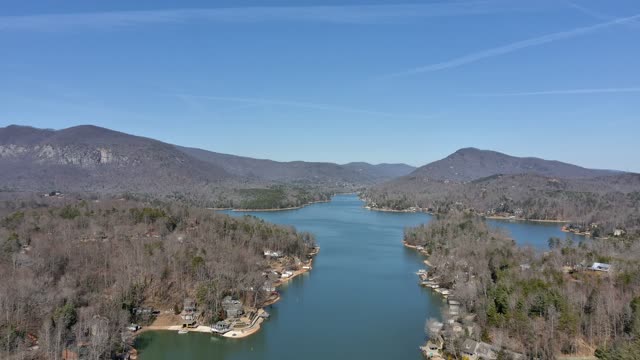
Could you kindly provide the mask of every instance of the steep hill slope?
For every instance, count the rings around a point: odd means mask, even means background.
[[[59,130],[40,129],[13,125],[0,129],[0,192],[46,192],[53,191],[99,193],[128,193],[173,199],[184,199],[214,206],[238,206],[281,207],[296,206],[312,201],[325,199],[332,193],[384,181],[408,173],[406,165],[362,165],[309,162],[279,162],[217,153],[204,150],[177,146],[146,138],[89,125],[80,126]]]
[[[589,169],[557,161],[547,160],[531,157],[516,157],[493,151],[470,148],[465,148],[459,150],[443,159],[424,165],[413,172],[408,176],[426,178],[437,180],[445,180],[461,182],[482,178],[498,174],[521,174],[528,173],[551,177],[556,177],[572,179],[583,178],[590,178],[614,174],[614,172],[606,170],[599,170]]]
[[[73,191],[169,193],[175,191],[193,190],[199,186],[235,179],[232,175],[216,165],[206,163],[185,154],[170,145],[154,140],[130,135],[94,126],[79,126],[57,131],[35,129],[15,126],[0,129],[0,180],[5,188],[32,191],[60,190]]]
[[[364,193],[369,207],[399,210],[414,208],[429,208],[436,212],[446,212],[453,208],[472,209],[480,214],[514,216],[520,218],[546,220],[572,220],[585,223],[598,222],[609,227],[620,226],[630,229],[640,229],[640,174],[635,174],[604,170],[594,170],[564,163],[533,158],[518,158],[494,152],[474,149],[462,149],[446,158],[424,166],[408,175],[372,187]]]

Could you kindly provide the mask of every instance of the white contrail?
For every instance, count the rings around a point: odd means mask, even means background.
[[[383,78],[387,78],[403,76],[421,73],[428,73],[457,67],[476,62],[481,60],[498,56],[514,52],[520,50],[561,40],[564,40],[584,35],[617,25],[624,24],[640,19],[640,13],[632,16],[620,18],[590,26],[576,28],[571,30],[553,33],[538,37],[512,43],[502,46],[488,49],[462,56],[443,62],[419,67],[405,71],[383,76]]]
[[[186,94],[174,94],[179,98],[183,99],[187,98],[192,99],[198,99],[241,103],[259,105],[271,105],[303,108],[326,111],[334,111],[376,116],[384,117],[401,118],[429,119],[434,117],[436,115],[427,115],[423,116],[412,114],[401,114],[354,108],[338,106],[327,104],[295,101],[258,98],[237,97],[219,96],[196,95]]]
[[[123,11],[80,13],[44,14],[17,16],[0,16],[0,31],[39,31],[60,30],[76,28],[113,28],[136,25],[184,23],[193,21],[229,23],[250,23],[270,21],[299,21],[341,23],[370,23],[391,22],[399,19],[475,15],[509,12],[539,11],[557,7],[553,1],[538,1],[533,4],[525,2],[517,2],[501,0],[487,0],[483,1],[463,1],[423,4],[352,5],[320,6],[263,6],[195,9],[173,9],[138,11]]]
[[[596,11],[575,3],[569,3],[570,6],[578,11],[591,17],[598,20],[602,20],[606,21],[615,19],[616,17]],[[638,28],[638,23],[634,22],[630,22],[625,25],[634,28]]]
[[[556,95],[570,95],[593,94],[620,93],[636,93],[640,92],[640,87],[627,87],[625,88],[591,88],[573,89],[551,90],[520,92],[492,93],[481,93],[467,94],[468,96],[487,97],[506,97],[529,96]]]

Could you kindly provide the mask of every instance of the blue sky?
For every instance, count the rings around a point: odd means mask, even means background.
[[[93,124],[173,143],[227,153],[277,160],[393,162],[421,165],[440,158],[462,147],[472,146],[519,155],[556,159],[590,167],[640,171],[640,66],[640,1],[604,1],[518,0],[390,2],[293,1],[81,1],[0,1],[0,125],[17,124],[53,128]]]

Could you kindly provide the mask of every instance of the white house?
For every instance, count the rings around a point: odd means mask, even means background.
[[[594,262],[592,266],[591,265],[591,270],[596,271],[609,272],[611,268],[611,266],[610,264]]]
[[[270,257],[277,258],[282,257],[282,252],[277,251],[265,250],[264,251],[264,256],[268,256]]]

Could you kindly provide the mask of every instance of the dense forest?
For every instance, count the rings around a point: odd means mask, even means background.
[[[292,258],[304,256],[315,243],[311,234],[297,232],[292,228],[273,225],[253,217],[234,218],[208,210],[173,204],[143,202],[123,199],[79,200],[53,196],[30,201],[0,203],[0,297],[0,359],[59,359],[64,349],[77,350],[81,345],[93,359],[110,358],[125,349],[124,328],[133,321],[140,321],[135,309],[141,306],[179,309],[185,297],[195,298],[210,321],[215,321],[220,312],[220,301],[226,295],[258,299],[269,294],[255,293],[251,289],[261,289],[265,281],[263,274],[269,267],[263,255],[264,249],[278,251]]]
[[[261,187],[249,186],[237,186],[233,188],[211,186],[211,188],[204,187],[181,191],[170,191],[165,194],[142,192],[109,192],[105,193],[89,191],[60,192],[58,188],[51,188],[45,192],[19,191],[0,188],[0,201],[9,201],[15,203],[38,203],[43,195],[61,193],[66,197],[96,200],[103,198],[121,198],[151,202],[158,200],[164,202],[178,203],[189,206],[204,208],[263,209],[281,209],[306,205],[314,202],[327,201],[338,192],[355,191],[360,188],[354,187],[346,187],[342,188],[329,186],[317,186],[290,184],[281,184]]]
[[[407,244],[423,247],[430,263],[429,278],[437,280],[441,287],[451,289],[451,297],[460,303],[461,315],[453,316],[445,310],[442,316],[466,328],[464,334],[452,335],[449,327],[444,327],[445,351],[456,356],[462,356],[462,343],[466,337],[492,344],[496,347],[523,354],[528,358],[553,359],[562,354],[593,354],[602,359],[640,359],[640,239],[627,236],[605,240],[597,239],[577,243],[556,238],[549,239],[549,250],[543,253],[526,248],[520,248],[504,233],[488,227],[483,221],[471,214],[451,213],[428,224],[406,230],[404,239]],[[609,271],[594,271],[591,265],[596,262],[610,265]]]
[[[498,175],[467,182],[452,182],[418,178],[404,179],[400,182],[392,182],[370,188],[363,195],[371,207],[399,210],[413,208],[429,209],[437,213],[445,213],[456,210],[471,210],[481,215],[494,216],[512,216],[525,219],[552,220],[564,220],[575,223],[586,224],[596,223],[600,225],[604,236],[617,228],[633,231],[640,229],[640,174],[622,174],[589,179],[568,179],[552,178],[530,174],[516,174],[514,175]]]

